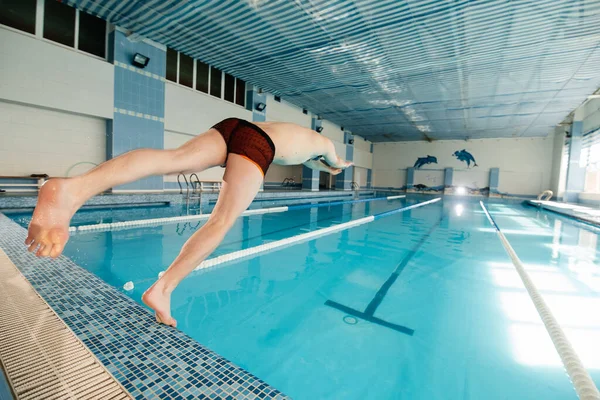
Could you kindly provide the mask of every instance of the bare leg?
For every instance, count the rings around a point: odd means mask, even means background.
[[[180,253],[168,269],[156,283],[144,293],[142,298],[145,304],[156,312],[157,321],[172,326],[176,326],[176,321],[171,317],[170,306],[170,297],[172,292],[182,280],[210,254],[221,242],[226,234],[240,214],[248,207],[256,195],[263,180],[262,172],[251,162],[236,154],[230,154],[228,160],[222,189],[214,209],[207,223],[186,242],[182,248]]]
[[[179,148],[172,150],[139,149],[129,152],[104,163],[83,175],[68,179],[51,179],[42,186],[30,225],[26,244],[31,252],[38,248],[36,255],[58,257],[62,252],[69,237],[68,228],[70,220],[75,212],[91,197],[103,191],[115,186],[153,175],[163,175],[181,172],[204,170],[209,167],[222,164],[226,156],[226,145],[220,133],[213,129],[192,139]]]

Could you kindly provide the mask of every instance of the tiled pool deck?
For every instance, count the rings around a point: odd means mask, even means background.
[[[156,323],[151,312],[62,255],[57,260],[39,259],[27,252],[23,243],[26,236],[26,230],[0,213],[0,246],[12,261],[43,298],[135,399],[156,398],[171,399],[283,399],[287,397],[266,383],[199,344],[182,332]]]
[[[186,204],[185,196],[177,193],[152,193],[142,194],[107,194],[95,196],[86,202],[84,206],[104,206],[108,207],[116,205],[155,204]],[[254,201],[266,201],[300,199],[311,199],[333,197],[346,197],[351,198],[357,193],[353,191],[315,191],[289,190],[287,191],[271,191],[259,192]],[[6,194],[0,194],[0,209],[25,208],[31,208],[35,207],[37,200],[37,194],[26,195]],[[218,192],[207,191],[202,193],[203,202],[215,202],[218,196]],[[373,195],[375,191],[369,190],[361,190],[360,195]]]

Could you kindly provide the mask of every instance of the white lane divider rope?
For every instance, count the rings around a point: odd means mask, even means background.
[[[298,235],[249,248],[222,255],[203,261],[195,270],[208,268],[231,261],[254,256],[263,253],[289,246],[348,229],[371,222],[382,217],[405,211],[430,204],[441,200],[441,198],[434,199],[409,206],[361,218],[344,223],[339,224]]]
[[[594,383],[554,316],[530,278],[518,256],[486,208],[482,201],[479,202],[488,219],[496,231],[505,249],[512,261],[546,328],[549,334],[577,393],[580,399],[585,400],[600,400],[600,393]]]
[[[207,220],[211,214],[200,214],[194,215],[137,220],[118,222],[84,225],[77,227],[73,226],[69,228],[69,232],[100,231],[124,229],[142,226],[148,226],[187,221],[194,221]],[[392,196],[369,199],[342,201],[324,203],[320,203],[304,205],[297,205],[245,210],[240,216],[256,215],[260,214],[284,212],[308,208],[332,206],[362,202],[382,200],[393,200],[407,197],[404,195]]]

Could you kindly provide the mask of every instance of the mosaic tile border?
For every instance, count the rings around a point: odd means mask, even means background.
[[[148,310],[63,256],[55,260],[39,259],[27,252],[23,244],[27,231],[0,213],[0,246],[43,298],[123,386],[137,399],[155,398],[168,399],[288,399],[285,395],[258,378],[201,345],[182,332],[156,323],[153,316]]]
[[[129,204],[162,202],[176,204],[185,204],[185,195],[182,195],[177,192],[171,192],[167,191],[162,193],[117,193],[94,196],[84,204],[87,206],[107,205],[105,206]],[[254,201],[297,200],[336,197],[345,197],[352,198],[355,192],[347,191],[333,191],[311,192],[296,190],[291,190],[287,191],[267,191],[259,192]],[[0,196],[0,209],[21,208],[34,208],[37,202],[37,192],[31,194],[20,196],[15,195],[7,196]],[[218,196],[218,192],[203,192],[203,201],[214,202]],[[359,195],[363,196],[375,194],[375,191],[361,191]]]

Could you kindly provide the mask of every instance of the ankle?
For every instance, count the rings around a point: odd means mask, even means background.
[[[163,295],[168,296],[170,295],[177,285],[176,284],[171,282],[164,278],[164,274],[154,285],[154,289]]]

